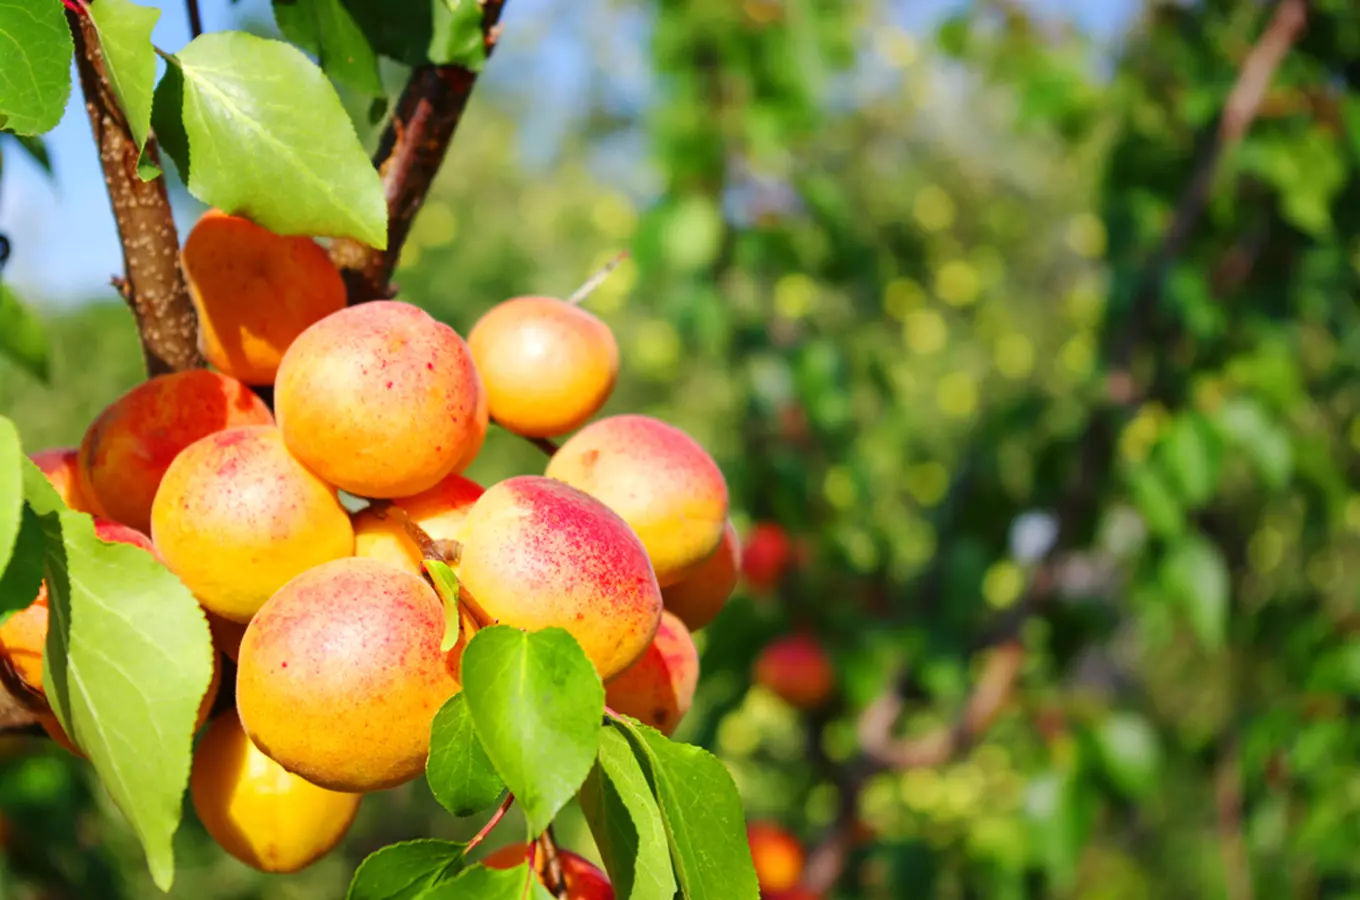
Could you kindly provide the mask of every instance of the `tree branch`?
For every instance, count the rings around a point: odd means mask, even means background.
[[[345,278],[350,304],[390,298],[395,292],[390,282],[414,217],[423,203],[444,158],[478,78],[478,73],[462,66],[420,66],[413,71],[379,144],[374,163],[381,175],[388,208],[388,242],[386,250],[377,250],[350,239],[334,241],[330,254]],[[499,37],[499,21],[505,0],[482,0],[484,47],[489,59]]]

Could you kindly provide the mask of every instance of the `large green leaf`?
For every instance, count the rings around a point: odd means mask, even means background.
[[[0,126],[21,135],[42,134],[54,128],[62,118],[70,92],[70,74],[73,46],[62,3],[39,0],[0,0],[0,97]]]
[[[154,882],[167,891],[175,876],[172,839],[180,821],[181,803],[190,768],[192,735],[198,708],[212,675],[212,646],[205,616],[189,590],[144,548],[98,540],[89,515],[65,510],[42,517],[47,539],[46,580],[49,591],[50,622],[44,658],[46,694],[62,726],[90,759],[104,787],[127,818],[143,845]]]
[[[0,282],[0,356],[10,360],[45,382],[49,380],[50,366],[49,359],[50,353],[47,332],[40,319],[18,299],[16,295],[4,284]]]
[[[428,54],[430,62],[437,65],[457,65],[479,73],[486,62],[485,44],[482,28],[482,15],[481,4],[475,0],[434,0],[432,31]]]
[[[477,735],[465,697],[460,692],[444,704],[433,720],[430,753],[426,768],[426,777],[433,794],[440,804],[456,816],[467,816],[494,806],[505,791],[505,784],[490,761]]]
[[[182,113],[184,94],[184,78],[178,66],[168,66],[154,92],[151,122],[161,151],[173,160],[182,180],[186,184],[190,182],[191,166],[188,137],[185,132]]]
[[[1208,649],[1220,649],[1225,642],[1229,612],[1230,576],[1226,563],[1218,547],[1200,535],[1188,535],[1171,548],[1162,563],[1161,578],[1166,594],[1183,610],[1200,642]]]
[[[759,890],[746,834],[743,808],[733,780],[723,763],[702,748],[671,741],[659,732],[628,717],[613,720],[626,733],[635,752],[645,760],[651,784],[660,809],[675,870],[686,900],[758,900]]]
[[[44,572],[46,537],[40,518],[26,503],[22,510],[20,526],[9,563],[0,572],[0,625],[16,611],[21,610],[31,605],[39,593]]]
[[[220,32],[200,35],[176,56],[183,78],[182,120],[192,166],[185,183],[198,199],[227,213],[242,215],[279,234],[354,238],[377,248],[386,248],[387,211],[380,179],[368,159],[339,98],[321,70],[290,44],[237,32]]]
[[[428,53],[433,27],[433,7],[444,0],[411,0],[394,3],[389,0],[341,0],[345,7],[376,50],[382,54],[410,66],[422,65],[429,62]]]
[[[421,900],[527,900],[553,900],[534,875],[528,864],[509,869],[495,869],[482,865],[471,866],[456,878],[422,895]]]
[[[532,835],[540,833],[580,787],[591,769],[596,753],[605,692],[593,666],[570,633],[555,627],[530,634],[508,626],[494,626],[480,630],[469,643],[462,658],[463,691],[478,735],[490,760],[523,809]]]
[[[605,726],[601,732],[598,758],[578,797],[618,898],[622,900],[672,900],[676,887],[664,825],[646,776],[628,740],[613,727]]]
[[[363,93],[379,96],[384,91],[378,68],[377,58],[369,41],[341,0],[272,0],[275,22],[284,36],[308,52],[316,55],[323,70],[336,81]]]
[[[421,839],[386,846],[366,857],[355,872],[346,895],[346,900],[415,900],[425,896],[430,889],[452,878],[463,869],[466,844],[430,839]]]
[[[98,32],[100,44],[109,78],[132,135],[139,149],[144,145],[149,131],[156,77],[156,54],[151,42],[151,34],[160,14],[159,10],[140,6],[127,0],[99,0],[89,5],[89,15]]]
[[[0,416],[0,572],[4,571],[9,561],[19,534],[24,504],[22,464],[23,454],[19,434],[15,425],[8,417]]]

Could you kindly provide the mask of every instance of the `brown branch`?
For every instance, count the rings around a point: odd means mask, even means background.
[[[76,65],[123,251],[125,280],[121,293],[135,315],[148,373],[153,375],[203,366],[198,344],[198,324],[179,263],[179,243],[163,176],[144,183],[138,174],[139,153],[108,79],[95,29],[88,16],[66,11],[75,44]],[[159,157],[154,139],[147,139],[146,158],[159,166]]]
[[[537,839],[537,845],[543,852],[539,865],[539,869],[549,893],[560,900],[567,900],[567,885],[552,826],[550,824]]]
[[[1220,855],[1222,863],[1226,897],[1230,900],[1254,900],[1254,891],[1247,843],[1243,831],[1242,778],[1240,752],[1235,738],[1230,738],[1223,750],[1214,771],[1214,791]]]
[[[331,257],[343,273],[351,304],[390,298],[396,292],[390,282],[412,223],[424,201],[444,158],[478,78],[478,73],[462,66],[418,66],[412,73],[379,144],[374,163],[381,175],[388,209],[388,247],[381,251],[350,239],[336,240],[331,247]],[[490,57],[499,37],[499,20],[505,0],[482,0],[482,24],[486,57]]]
[[[187,12],[191,35],[191,39],[200,36],[203,32],[201,15],[198,0],[186,0]]]

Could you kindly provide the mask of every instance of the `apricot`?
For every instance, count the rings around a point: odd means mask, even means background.
[[[828,700],[835,689],[835,672],[829,659],[819,643],[811,636],[799,634],[782,637],[767,645],[757,658],[754,667],[754,681],[764,686],[793,706],[802,709],[812,709],[820,706]]]
[[[678,617],[667,611],[663,611],[660,625],[653,641],[638,660],[606,684],[606,703],[617,712],[630,716],[670,736],[691,707],[699,675],[699,656],[689,631]]]
[[[710,556],[695,567],[681,580],[663,589],[663,598],[666,609],[678,616],[691,631],[700,630],[710,623],[721,611],[735,588],[739,575],[741,550],[739,539],[730,520],[724,528],[723,536],[717,548]]]
[[[199,219],[184,242],[180,260],[200,327],[200,345],[207,360],[220,371],[254,386],[272,383],[285,350],[306,327],[346,306],[346,287],[324,248],[307,236],[280,236],[242,217],[211,210]]]
[[[662,597],[644,547],[625,521],[598,500],[559,481],[539,476],[516,476],[490,487],[471,509],[463,528],[460,579],[463,587],[489,617],[500,622],[533,631],[555,626],[566,629],[580,644],[603,680],[614,677],[638,659],[654,638],[661,619]]]
[[[205,610],[212,641],[215,648],[229,659],[235,662],[238,657],[240,643],[246,628],[246,624],[226,619],[210,611]]]
[[[204,436],[233,427],[274,423],[268,407],[240,381],[222,374],[202,369],[157,376],[136,386],[105,409],[87,429],[79,449],[81,491],[95,513],[144,532],[150,531],[151,506],[163,475],[180,451]]]
[[[571,851],[558,849],[557,856],[561,866],[567,894],[566,900],[614,900],[615,894],[607,875],[587,859]],[[483,864],[492,869],[512,869],[525,863],[529,858],[529,845],[525,843],[513,843],[497,849],[482,860]],[[537,854],[535,864],[540,882],[547,886],[545,876],[546,862]]]
[[[195,748],[189,784],[195,811],[207,831],[228,853],[253,868],[268,873],[293,873],[305,868],[331,851],[346,834],[357,812],[363,795],[327,790],[287,771],[260,751],[248,738],[235,715],[223,715],[216,719]]]
[[[782,892],[796,888],[802,875],[805,863],[805,853],[797,838],[777,824],[768,822],[756,822],[748,825],[747,835],[759,886],[763,894]]]
[[[712,554],[722,538],[728,512],[728,491],[723,475],[710,455],[684,431],[654,418],[640,415],[620,415],[593,422],[571,437],[550,460],[545,474],[593,495],[619,514],[639,536],[651,559],[658,581],[664,588],[681,580],[689,569]]]
[[[431,537],[437,540],[456,540],[473,505],[484,491],[476,482],[453,473],[431,488],[418,494],[393,501],[395,505]],[[422,572],[422,552],[415,542],[409,537],[399,515],[366,509],[353,515],[355,538],[355,555],[379,559],[418,575]]]
[[[243,624],[289,579],[323,562],[351,555],[355,546],[351,521],[333,489],[291,456],[278,429],[269,425],[237,428],[208,435],[186,448],[168,468],[152,509],[152,536],[167,564],[210,612]]]
[[[332,791],[367,792],[396,786],[421,775],[428,755],[431,723],[437,710],[457,691],[455,656],[439,651],[445,628],[443,606],[423,579],[376,560],[354,557],[323,563],[287,582],[257,613],[246,629],[238,657],[237,706],[244,729],[261,751],[288,770]]]
[[[487,422],[482,383],[467,345],[456,332],[413,305],[396,301],[377,301],[343,309],[308,327],[285,352],[275,384],[275,402],[280,428],[291,453],[327,481],[357,496],[389,498],[410,496],[433,487],[448,474],[471,462],[485,437]]]
[[[45,450],[30,455],[30,459],[42,472],[66,506],[70,509],[82,512],[93,512],[80,487],[78,448],[72,447],[64,447]]]
[[[783,527],[775,523],[762,522],[755,525],[747,539],[743,552],[741,566],[742,575],[751,588],[759,592],[768,592],[776,589],[794,558],[793,545]]]
[[[529,437],[551,437],[567,433],[581,426],[603,406],[616,384],[620,356],[612,330],[595,316],[577,306],[552,297],[528,296],[506,300],[487,311],[469,332],[468,343],[486,388],[491,418],[511,432]]]

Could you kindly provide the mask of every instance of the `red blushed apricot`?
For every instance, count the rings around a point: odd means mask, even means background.
[[[396,786],[421,775],[428,755],[431,723],[437,710],[459,689],[452,672],[458,660],[439,650],[445,627],[443,606],[424,580],[374,559],[347,558],[318,565],[291,580],[258,611],[245,632],[238,659],[237,706],[244,729],[262,752],[288,770],[323,788],[347,792],[368,792]]]
[[[478,483],[454,473],[430,489],[415,495],[393,501],[396,507],[435,540],[456,540],[473,505],[485,490]],[[422,571],[422,552],[408,535],[399,514],[365,509],[353,516],[355,535],[355,555],[378,559],[419,575]]]
[[[168,468],[152,509],[152,535],[165,561],[208,610],[231,621],[245,623],[286,581],[317,564],[353,554],[354,540],[351,521],[333,489],[291,456],[277,427],[255,426],[214,433],[186,448]]]
[[[776,589],[794,557],[793,545],[783,527],[775,523],[762,522],[755,525],[746,541],[741,564],[742,575],[753,590],[767,592]]]
[[[571,851],[559,849],[558,854],[567,891],[567,900],[614,900],[615,894],[607,875],[587,859]],[[529,860],[529,845],[525,843],[514,843],[499,848],[482,860],[483,864],[492,869],[514,869]],[[546,886],[544,874],[547,862],[539,857],[543,854],[536,854],[535,864],[539,880]]]
[[[793,706],[802,709],[814,709],[827,701],[835,689],[835,672],[825,652],[815,639],[806,635],[792,635],[778,639],[766,646],[754,664],[754,681],[764,686]]]
[[[325,480],[357,496],[389,498],[409,496],[431,488],[445,476],[471,461],[485,436],[487,421],[482,384],[465,341],[453,330],[413,305],[395,301],[377,301],[343,309],[308,327],[284,354],[275,385],[275,402],[279,423],[290,452]]]
[[[498,622],[534,631],[554,626],[564,628],[579,642],[603,679],[612,678],[633,663],[651,643],[661,620],[662,598],[644,548],[623,520],[596,499],[556,480],[535,476],[517,476],[490,487],[475,504],[464,525],[459,573],[462,585],[486,614]]]
[[[710,556],[695,567],[679,581],[663,589],[663,597],[666,609],[678,616],[692,632],[707,626],[721,611],[735,588],[739,575],[741,548],[735,528],[730,521],[726,525],[719,546]]]
[[[129,391],[104,410],[89,427],[79,449],[81,491],[95,513],[144,532],[149,531],[152,503],[165,471],[181,450],[204,436],[233,427],[274,423],[268,407],[244,384],[229,376],[205,370],[193,370],[154,377]]]
[[[679,581],[689,569],[711,555],[720,542],[728,515],[728,491],[723,475],[710,455],[684,431],[654,418],[640,415],[620,415],[593,422],[571,437],[550,460],[545,474],[595,496],[620,515],[639,536],[651,559],[659,583],[664,587]]]
[[[491,418],[511,432],[532,437],[550,437],[565,434],[581,426],[605,404],[616,382],[619,364],[618,346],[610,328],[588,311],[554,298],[533,296],[510,299],[491,308],[473,327],[467,340],[487,391]]]
[[[280,236],[244,218],[212,210],[199,219],[184,242],[180,260],[200,325],[200,343],[205,357],[214,367],[248,384],[267,385],[273,381],[284,352],[305,328],[346,305],[346,287],[324,248],[307,236]]]
[[[795,889],[802,875],[805,862],[805,853],[797,839],[785,829],[775,823],[758,822],[748,825],[747,835],[760,889],[763,894],[776,893]]]
[[[78,447],[49,449],[30,455],[30,459],[42,472],[64,503],[70,509],[82,512],[93,512],[92,508],[84,497],[80,487]]]
[[[699,655],[690,634],[681,619],[664,610],[656,637],[638,660],[606,684],[606,703],[617,712],[631,716],[669,736],[673,733],[681,720],[691,707],[699,675]]]

